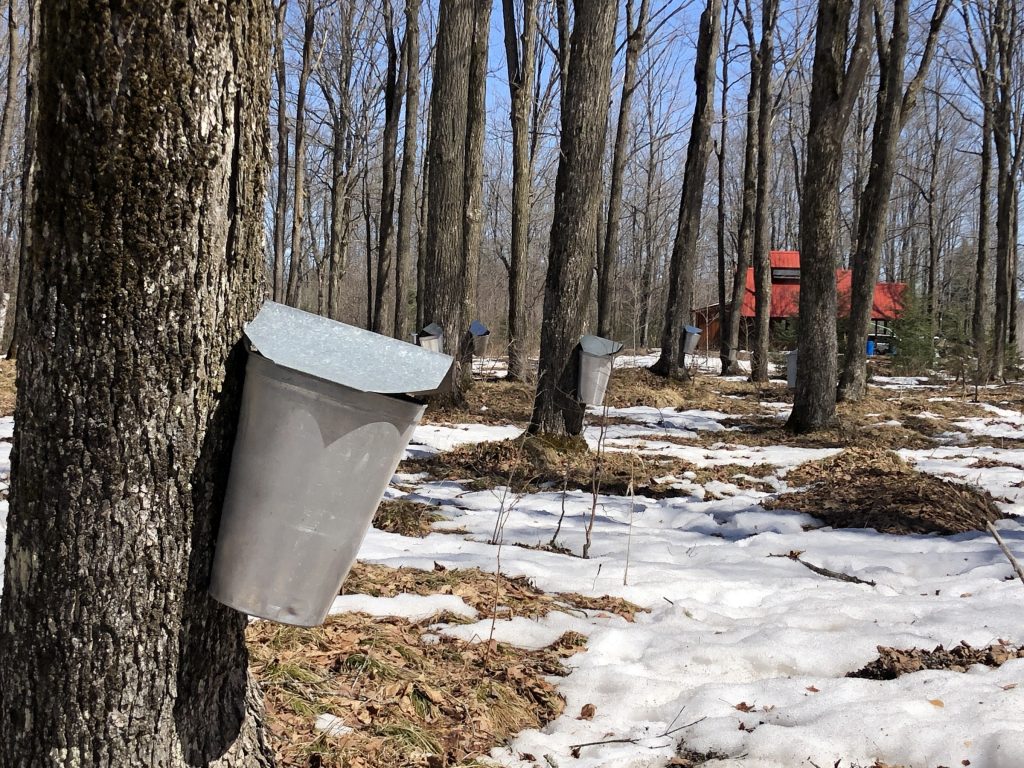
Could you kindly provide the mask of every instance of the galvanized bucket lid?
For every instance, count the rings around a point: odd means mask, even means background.
[[[601,337],[590,335],[583,335],[580,340],[580,345],[584,353],[592,356],[601,357],[613,356],[619,353],[623,348],[623,344]]]
[[[479,320],[474,320],[471,324],[469,330],[472,335],[476,337],[488,336],[490,333],[489,329]]]
[[[694,335],[698,335],[702,334],[702,330],[698,327],[690,325],[684,326],[684,331],[688,334]]]
[[[252,350],[280,366],[364,392],[383,394],[427,394],[439,389],[454,361],[450,356],[428,351],[414,345],[267,300],[254,320],[245,326],[245,334]]]
[[[440,337],[444,335],[444,330],[438,323],[431,323],[422,329],[419,334],[420,337]]]

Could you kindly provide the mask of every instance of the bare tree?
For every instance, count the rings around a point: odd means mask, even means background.
[[[505,45],[511,103],[510,113],[512,136],[512,200],[510,249],[508,263],[508,379],[514,381],[524,381],[526,376],[526,294],[533,167],[529,141],[529,126],[536,68],[537,0],[523,0],[521,29],[516,25],[514,0],[502,0]]]
[[[667,377],[685,376],[685,369],[681,368],[680,342],[683,324],[690,321],[697,247],[713,116],[713,96],[715,80],[715,69],[718,52],[721,9],[721,0],[709,0],[701,17],[695,64],[696,103],[687,154],[677,231],[669,271],[668,293],[659,360],[651,367],[652,372]]]
[[[883,39],[881,15],[876,13],[876,36],[878,40],[879,86],[868,179],[862,193],[856,252],[853,258],[853,269],[846,351],[838,392],[839,400],[859,401],[866,389],[866,348],[886,226],[900,133],[916,101],[934,54],[942,24],[950,6],[950,0],[936,0],[926,43],[917,71],[905,91],[903,85],[905,64],[909,35],[909,0],[895,0],[891,32],[887,41]],[[933,281],[937,276],[937,264],[930,270]],[[936,196],[933,188],[929,201]],[[935,227],[929,227],[930,235]]]
[[[288,0],[280,0],[275,9],[274,40],[274,55],[277,92],[277,188],[274,212],[272,294],[274,301],[282,302],[286,301],[285,267],[286,237],[288,198],[288,172],[289,168],[287,86],[287,76],[284,37],[284,30],[288,4]]]
[[[787,426],[795,432],[807,432],[830,426],[835,420],[837,357],[836,318],[837,313],[836,268],[836,240],[838,225],[838,187],[842,158],[843,139],[853,106],[869,64],[869,42],[872,32],[871,2],[861,0],[853,45],[847,62],[849,25],[854,0],[820,0],[817,18],[807,146],[807,158],[800,214],[801,267],[797,383],[794,404]]]
[[[623,191],[623,177],[625,169],[631,124],[631,108],[633,95],[637,85],[637,70],[639,58],[645,43],[650,1],[642,0],[637,14],[634,0],[626,0],[626,49],[623,79],[613,152],[609,194],[607,222],[604,241],[598,244],[601,251],[597,269],[598,287],[597,303],[598,317],[598,335],[609,338],[612,334],[613,299],[614,293],[614,272],[619,246],[619,236]]]
[[[537,389],[529,431],[556,435],[578,435],[582,430],[584,408],[576,398],[578,365],[577,345],[589,299],[588,289],[596,245],[596,217],[600,204],[599,179],[604,151],[611,63],[613,57],[617,4],[599,0],[576,0],[575,20],[569,40],[568,69],[564,83],[560,153],[555,190],[554,214],[549,245]]]
[[[405,122],[396,246],[394,334],[396,338],[406,340],[410,331],[408,319],[408,290],[406,286],[411,258],[412,228],[414,223],[416,182],[415,178],[420,81],[419,24],[420,0],[406,0],[405,8],[406,24],[404,51],[406,75],[405,88]]]

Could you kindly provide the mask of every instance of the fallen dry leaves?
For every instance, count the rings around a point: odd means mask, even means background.
[[[990,646],[975,648],[963,642],[948,650],[940,645],[930,651],[918,648],[902,649],[878,646],[879,657],[858,670],[848,673],[847,677],[881,680],[892,680],[902,675],[924,670],[945,670],[965,673],[972,665],[980,664],[995,668],[1010,660],[1024,657],[1024,647],[1016,647],[1001,641]]]
[[[883,533],[901,534],[920,533],[952,534],[985,529],[986,523],[1005,517],[989,494],[961,483],[955,483],[916,471],[892,451],[851,448],[826,459],[802,464],[786,476],[787,483],[808,488],[762,501],[762,505],[770,509],[788,509],[807,513],[836,528],[873,528]]]

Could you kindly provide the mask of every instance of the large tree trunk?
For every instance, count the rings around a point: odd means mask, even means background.
[[[262,738],[256,697],[246,675],[245,616],[214,602],[205,592],[231,450],[242,377],[241,327],[256,312],[263,293],[263,211],[269,72],[269,4],[264,0],[215,6],[195,0],[133,4],[50,0],[41,6],[38,166],[26,284],[4,590],[0,613],[0,765],[30,768],[49,766],[270,766],[274,761]]]
[[[282,303],[286,300],[285,263],[288,193],[289,154],[288,143],[287,76],[284,42],[284,28],[288,4],[288,0],[281,0],[275,10],[274,45],[275,74],[277,90],[277,186],[274,213],[273,240],[273,273],[272,296],[274,301]]]
[[[378,333],[384,333],[384,307],[391,270],[391,244],[393,228],[396,186],[397,142],[402,99],[407,74],[404,40],[400,47],[396,39],[393,11],[390,0],[385,0],[384,10],[387,63],[383,94],[385,109],[385,118],[382,141],[381,201],[377,248],[377,277],[373,302],[373,311],[370,329]]]
[[[707,160],[710,148],[710,135],[713,119],[713,96],[715,80],[715,63],[718,55],[721,0],[708,0],[700,21],[695,67],[696,101],[684,175],[678,226],[670,264],[667,301],[659,360],[650,368],[654,373],[668,377],[686,376],[679,351],[682,326],[689,323],[691,318],[694,277],[697,261],[696,254],[706,177]]]
[[[406,0],[405,10],[406,26],[404,50],[406,75],[405,86],[405,121],[396,243],[394,337],[406,341],[410,333],[408,305],[409,298],[407,285],[412,253],[412,231],[415,217],[416,185],[415,173],[417,149],[417,134],[419,111],[419,20],[420,0]]]
[[[300,284],[303,262],[303,227],[305,212],[306,131],[305,126],[305,107],[307,88],[313,61],[313,38],[315,26],[316,6],[313,0],[303,0],[304,21],[302,62],[297,86],[294,149],[293,211],[291,233],[291,249],[286,298],[288,305],[298,306],[300,299]]]
[[[923,82],[950,0],[937,0],[922,62],[906,93],[903,88],[905,62],[909,33],[909,0],[895,0],[891,35],[887,45],[879,51],[880,79],[868,179],[862,194],[856,251],[854,257],[846,351],[838,392],[838,400],[856,401],[862,398],[866,389],[866,347],[888,218],[888,211],[900,134]],[[934,189],[929,196],[929,229],[933,264],[929,273],[929,296],[932,303],[938,274],[936,235],[932,220],[936,195]],[[933,307],[932,318],[934,332],[938,314]],[[937,176],[934,168],[931,177],[933,186]]]
[[[429,157],[429,200],[427,222],[423,305],[425,322],[442,325],[445,335],[445,351],[459,362],[462,337],[466,324],[464,315],[469,282],[464,245],[466,146],[470,68],[475,16],[475,0],[441,0],[430,107],[432,127],[427,149]],[[456,370],[454,391],[450,399],[459,403],[461,376]]]
[[[465,337],[476,310],[481,253],[483,218],[483,166],[487,111],[486,106],[487,71],[492,0],[474,0],[474,24],[469,71],[465,144],[463,241],[463,259],[466,276],[461,314],[462,322],[457,331]],[[463,391],[472,386],[472,366],[473,348],[466,337],[460,343],[461,365],[461,380],[460,387]]]
[[[588,289],[596,245],[596,218],[600,202],[600,177],[605,141],[611,63],[614,49],[617,4],[600,0],[577,0],[568,58],[571,63],[567,73],[561,118],[561,149],[556,179],[554,213],[549,246],[537,388],[530,432],[557,435],[578,435],[582,430],[584,408],[576,398],[578,365],[577,346],[589,302]]]
[[[836,270],[838,239],[839,179],[841,170],[843,139],[854,101],[863,81],[868,62],[868,43],[871,33],[871,3],[862,0],[853,51],[847,68],[847,36],[853,0],[822,0],[818,12],[809,118],[809,129],[800,218],[801,266],[797,383],[794,404],[787,426],[798,433],[829,427],[835,420],[837,373],[836,315],[837,311]]]
[[[532,159],[529,144],[529,125],[535,74],[537,14],[537,0],[524,0],[522,30],[518,37],[515,19],[514,0],[502,0],[507,69],[510,73],[509,84],[511,102],[512,154],[512,197],[508,303],[508,379],[512,381],[524,381],[526,377],[526,294],[532,183]]]
[[[744,155],[740,218],[737,239],[737,255],[727,321],[724,325],[720,356],[722,364],[722,375],[739,375],[741,371],[738,359],[739,340],[742,323],[742,308],[746,292],[746,274],[750,267],[756,202],[758,146],[757,137],[758,114],[760,107],[760,64],[759,53],[754,41],[754,29],[748,6],[743,22],[747,30],[750,59],[750,81],[747,100],[746,119],[746,137]]]
[[[755,329],[751,363],[751,380],[755,382],[767,382],[769,377],[770,319],[772,285],[771,280],[768,196],[773,149],[772,128],[774,113],[771,86],[774,58],[773,44],[778,10],[778,0],[762,0],[762,32],[759,54],[759,107],[757,127],[758,153],[756,195],[753,228],[754,235],[753,250],[755,289]]]
[[[6,90],[0,123],[0,173],[6,170],[14,133],[15,118],[20,70],[20,51],[18,24],[15,0],[8,0],[7,15],[8,58],[7,65]]]
[[[599,243],[597,310],[599,336],[610,338],[612,334],[612,325],[615,265],[617,261],[623,192],[623,180],[630,138],[632,97],[636,87],[638,62],[645,43],[650,0],[642,0],[635,23],[633,19],[634,0],[627,0],[626,47],[625,64],[613,153],[609,193],[608,212],[604,241]]]

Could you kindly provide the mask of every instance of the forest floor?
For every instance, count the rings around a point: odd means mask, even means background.
[[[605,407],[588,411],[584,448],[566,452],[521,436],[531,408],[531,388],[503,381],[501,361],[484,361],[466,411],[425,414],[325,626],[309,630],[254,620],[249,629],[252,668],[264,687],[273,738],[282,766],[375,768],[503,765],[513,768],[629,768],[675,766],[735,768],[1019,768],[1024,762],[1024,590],[986,525],[993,524],[1013,552],[1024,553],[1024,386],[1016,384],[969,390],[943,379],[876,376],[864,402],[840,407],[841,424],[827,433],[795,437],[783,429],[793,399],[780,380],[765,386],[713,375],[713,359],[691,384],[666,384],[643,369],[653,358],[622,356],[613,375]],[[0,418],[0,472],[7,472],[13,421]]]
[[[503,766],[553,768],[655,766],[890,768],[1018,768],[1024,764],[1024,588],[985,526],[992,521],[1011,549],[1024,556],[1024,427],[1024,385],[992,386],[975,392],[942,380],[876,376],[865,402],[840,407],[841,425],[823,434],[793,437],[782,428],[793,399],[781,381],[761,387],[704,371],[690,384],[667,384],[643,370],[647,357],[623,357],[613,376],[605,408],[590,409],[585,435],[589,450],[563,451],[521,436],[533,403],[530,386],[503,382],[500,361],[485,361],[465,412],[429,412],[416,433],[325,629],[286,630],[258,621],[251,626],[255,669],[265,684],[283,764],[299,766]],[[305,684],[271,669],[284,658],[301,661]],[[581,557],[591,524],[589,558]]]

